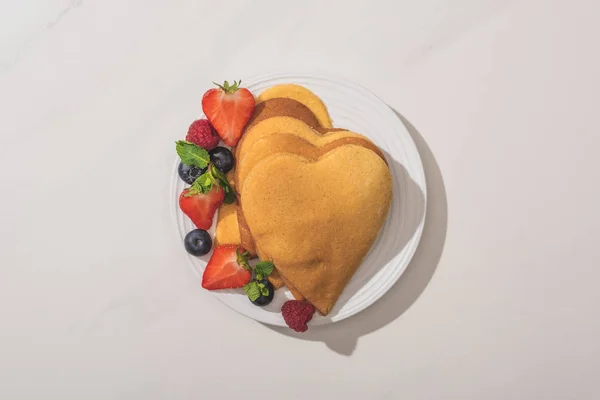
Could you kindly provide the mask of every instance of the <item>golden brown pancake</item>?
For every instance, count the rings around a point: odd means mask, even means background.
[[[288,288],[295,299],[301,301],[305,300],[305,297],[290,283],[284,276],[280,275],[285,284]]]
[[[338,131],[342,129],[333,128],[325,129],[320,126],[318,121],[312,112],[306,106],[292,99],[282,99],[272,98],[256,106],[253,118],[249,122],[245,130],[247,132],[249,128],[263,120],[275,115],[284,115],[296,118],[323,132]],[[227,242],[238,241],[233,244],[241,244],[253,257],[256,256],[256,251],[251,234],[244,219],[240,208],[236,206],[237,212],[235,216],[231,211],[233,206],[223,204],[220,209],[218,216],[215,237],[215,243],[223,244]],[[284,285],[284,279],[280,277],[275,273],[271,281],[276,288],[280,287]],[[228,181],[234,186],[235,180],[233,179],[234,169],[228,173]],[[244,134],[237,145],[232,151],[237,156],[237,150],[244,141]],[[292,286],[290,289],[297,299],[302,299]]]
[[[240,235],[240,239],[242,247],[248,251],[252,257],[256,257],[257,252],[253,238],[250,230],[247,224],[240,205],[240,200],[239,195],[236,206],[236,213],[237,217],[238,229]]]
[[[269,276],[268,279],[271,282],[275,289],[278,289],[286,285],[283,279],[276,269],[275,268]]]
[[[244,215],[258,246],[260,259],[273,261],[279,272],[323,315],[328,314],[374,242],[389,210],[392,194],[392,183],[390,171],[382,158],[373,151],[364,147],[351,144],[337,147],[321,156],[318,161],[312,162],[299,155],[287,153],[281,153],[270,155],[255,166],[247,175],[242,191],[242,206]]]
[[[237,202],[229,204],[223,203],[219,209],[215,234],[215,245],[232,244],[241,244],[242,242],[240,235],[240,228],[237,217]],[[292,294],[296,300],[304,300],[304,297],[276,271],[276,268],[268,278],[276,290],[287,285]]]
[[[345,130],[336,128],[327,129],[320,133],[316,132],[308,123],[300,119],[288,116],[273,116],[262,120],[246,130],[242,138],[236,147],[235,155],[236,157],[236,162],[244,157],[246,151],[258,140],[269,135],[281,133],[292,133],[309,140],[322,134],[326,135],[333,132],[346,132]],[[347,136],[359,135],[354,133]]]
[[[332,132],[345,131],[344,129],[332,128],[327,111],[324,105],[313,93],[296,85],[281,85],[288,88],[275,87],[268,91],[261,100],[267,99],[257,106],[253,118],[247,125],[246,132],[238,144],[237,148],[231,150],[237,155],[245,140],[246,134],[257,124],[276,115],[294,117],[291,132],[297,132],[299,128],[294,129],[294,122],[302,123],[305,131],[300,133],[300,137],[306,137],[306,128],[313,127],[310,131],[311,136]],[[223,205],[219,212],[215,242],[220,244],[232,242],[241,243],[251,254],[255,255],[254,241],[243,216],[241,208],[238,203],[237,208],[237,215],[232,213],[233,205]],[[284,277],[280,276],[276,270],[269,279],[277,289],[286,284],[296,299],[303,300],[302,294]],[[282,97],[288,98],[277,98],[274,93],[283,90]],[[369,142],[373,151],[380,151],[376,146]],[[356,135],[368,140],[360,135],[349,133],[351,135]],[[322,143],[331,143],[332,139]],[[264,131],[263,135],[270,132]],[[309,95],[303,97],[303,93]],[[281,151],[287,150],[282,147]],[[233,183],[231,177],[229,182]],[[283,143],[279,139],[278,143]]]
[[[307,107],[295,100],[283,98],[273,98],[257,104],[252,118],[248,124],[243,135],[237,145],[234,153],[237,161],[243,151],[247,138],[254,136],[247,134],[253,131],[258,131],[254,127],[260,124],[263,130],[267,125],[262,124],[265,120],[269,120],[273,117],[286,117],[290,120],[302,122],[305,128],[307,126],[315,130],[313,132],[319,131],[325,133],[332,131],[338,131],[341,129],[329,128],[322,128],[313,113]],[[255,255],[256,251],[252,237],[241,211],[241,209],[238,205],[238,214],[237,218],[240,232],[241,244],[251,255]]]
[[[318,133],[309,126],[313,123],[317,120],[301,110],[306,108],[294,100],[284,99],[271,99],[261,103],[269,106],[258,111],[264,116],[256,119],[245,131],[235,150],[236,158],[236,163],[244,157],[246,149],[252,146],[256,140],[264,136],[282,132],[295,133],[304,137],[309,136],[318,135]],[[237,222],[239,226],[241,245],[253,255],[255,255],[256,251],[251,233],[245,221],[241,208],[238,203],[238,209]],[[275,110],[283,114],[262,118]],[[338,129],[330,129],[323,132],[341,131]],[[289,115],[294,115],[300,118],[296,118]],[[286,106],[291,107],[286,110]],[[308,110],[311,116],[313,114]]]
[[[348,131],[331,133],[321,136],[306,137],[306,139],[293,134],[286,133],[276,134],[264,137],[254,143],[251,147],[238,162],[236,173],[236,184],[240,193],[243,189],[244,179],[254,166],[271,154],[278,153],[291,153],[300,155],[311,161],[315,161],[319,159],[321,155],[326,153],[333,149],[342,145],[353,144],[367,148],[373,151],[377,154],[385,161],[385,157],[378,147],[365,137]]]
[[[230,244],[241,244],[240,232],[238,223],[236,203],[228,204],[223,203],[219,208],[215,232],[215,245]],[[226,174],[228,181],[234,190],[236,190],[235,183],[235,167]]]
[[[215,245],[234,244],[240,244],[241,242],[240,233],[237,220],[237,203],[227,204],[223,203],[219,208],[215,233]]]
[[[296,100],[283,98],[273,98],[257,104],[256,105],[253,115],[246,127],[246,131],[256,124],[265,119],[275,116],[286,116],[295,118],[301,120],[314,129],[322,128],[318,120],[309,108]],[[244,134],[240,140],[242,142]]]
[[[267,89],[260,94],[257,99],[258,103],[274,98],[286,98],[295,100],[306,106],[314,114],[320,125],[325,128],[331,128],[332,124],[326,107],[322,100],[311,91],[304,87],[293,84],[280,84]]]
[[[342,130],[332,130],[322,135],[318,134],[304,122],[297,119],[285,116],[275,116],[258,122],[245,132],[243,144],[241,140],[236,149],[236,183],[241,189],[241,179],[240,170],[245,175],[261,158],[266,156],[269,151],[268,146],[259,146],[257,155],[252,154],[258,142],[265,138],[278,136],[285,132],[285,139],[274,139],[278,147],[271,149],[270,153],[277,152],[293,152],[311,159],[321,156],[316,147],[328,146],[326,151],[344,143],[352,143],[361,144],[377,152],[384,158],[379,149],[364,136],[356,133]],[[246,222],[240,204],[241,200],[239,194],[242,190],[238,190],[238,220],[241,242],[242,246],[252,253],[256,253],[254,240]],[[347,137],[347,142],[339,142],[334,146],[332,142]],[[247,162],[249,156],[251,161]],[[357,139],[355,141],[349,139]]]

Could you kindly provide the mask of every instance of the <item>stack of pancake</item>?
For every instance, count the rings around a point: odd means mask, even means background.
[[[328,314],[374,242],[388,212],[392,196],[391,175],[383,155],[378,147],[363,135],[333,127],[326,107],[319,97],[304,87],[290,84],[271,87],[259,95],[253,117],[246,126],[244,134],[235,149],[236,167],[227,176],[237,194],[237,201],[233,204],[223,204],[219,211],[215,240],[219,244],[240,244],[253,255],[273,262],[277,269],[269,278],[277,289],[286,284],[296,299],[309,301],[323,315]]]

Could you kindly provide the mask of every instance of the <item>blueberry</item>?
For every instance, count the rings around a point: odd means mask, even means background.
[[[234,157],[230,150],[224,147],[217,147],[209,151],[210,159],[211,161],[221,172],[226,173],[231,170],[234,166]]]
[[[196,229],[191,231],[185,236],[184,243],[186,251],[190,254],[196,256],[201,256],[207,254],[211,250],[212,244],[212,239],[210,235],[207,231],[200,229]]]
[[[252,301],[252,303],[258,306],[265,306],[269,304],[270,304],[273,299],[275,290],[273,286],[268,279],[264,279],[259,281],[258,280],[259,285],[264,285],[265,288],[268,289],[268,293],[266,296],[261,293],[261,295],[254,301]]]
[[[180,163],[178,167],[178,173],[181,179],[185,182],[189,184],[193,184],[196,179],[206,171],[206,169],[198,168],[199,167],[190,166]]]

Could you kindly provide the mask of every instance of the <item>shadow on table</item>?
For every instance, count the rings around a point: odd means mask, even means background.
[[[307,332],[300,334],[286,328],[265,325],[270,329],[274,330],[282,334],[305,340],[324,342],[332,350],[343,355],[351,355],[355,350],[359,337],[375,331],[387,325],[402,315],[418,298],[423,292],[432,278],[441,257],[446,237],[447,225],[447,205],[445,189],[441,172],[433,155],[423,138],[412,124],[400,114],[394,110],[396,114],[403,122],[413,139],[419,151],[425,171],[428,197],[425,223],[421,241],[411,262],[396,284],[378,301],[365,311],[345,320],[329,325],[311,327]]]

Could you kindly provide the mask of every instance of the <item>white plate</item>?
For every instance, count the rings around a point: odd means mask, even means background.
[[[347,286],[329,315],[321,316],[317,312],[309,324],[315,326],[339,321],[354,315],[372,305],[390,289],[406,269],[419,243],[425,218],[426,190],[424,170],[415,144],[398,116],[382,101],[369,91],[353,83],[334,78],[318,76],[273,74],[242,81],[243,85],[257,95],[268,87],[283,83],[295,83],[306,87],[318,95],[326,104],[335,127],[341,127],[367,136],[384,151],[393,175],[393,200],[388,217],[375,244]],[[253,305],[247,298],[242,289],[211,292],[221,301],[238,312],[258,321],[271,325],[286,326],[280,311],[283,302],[294,297],[288,291],[283,289],[278,290],[272,303],[264,308]],[[187,185],[178,178],[177,167],[180,160],[176,159],[171,186],[172,211],[182,240],[186,233],[195,228],[189,219],[180,211],[177,200],[180,193]],[[189,257],[192,266],[200,279],[211,253],[203,257]]]

